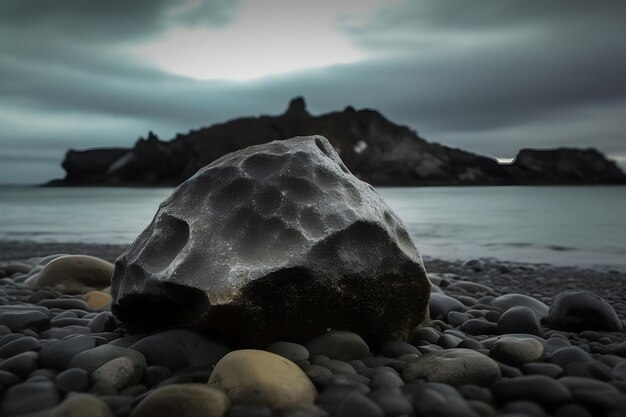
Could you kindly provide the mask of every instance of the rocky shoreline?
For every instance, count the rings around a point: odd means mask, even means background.
[[[132,335],[111,313],[107,290],[71,295],[50,287],[36,289],[25,284],[32,268],[51,261],[50,253],[88,253],[111,261],[126,248],[122,245],[21,244],[1,252],[0,276],[0,416],[48,416],[92,415],[97,416],[165,416],[174,413],[184,416],[434,416],[622,416],[626,410],[626,334],[622,331],[626,312],[626,275],[618,271],[500,262],[494,260],[448,261],[426,258],[425,263],[433,288],[430,304],[431,323],[415,329],[407,341],[389,341],[378,346],[368,345],[359,335],[337,329],[301,345],[280,340],[263,350],[249,350],[194,328],[164,330],[150,334]],[[607,301],[587,295],[575,291],[589,291]],[[239,386],[237,395],[229,384]],[[11,247],[7,241],[0,248]]]

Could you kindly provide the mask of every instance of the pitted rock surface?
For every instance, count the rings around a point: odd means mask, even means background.
[[[308,136],[254,146],[226,155],[207,166],[181,185],[160,206],[152,222],[117,261],[112,283],[113,311],[120,319],[135,327],[207,324],[228,336],[257,345],[265,345],[276,340],[307,341],[331,328],[354,331],[373,342],[407,337],[410,330],[424,319],[431,289],[421,258],[404,225],[371,186],[352,175],[327,140],[320,136]]]

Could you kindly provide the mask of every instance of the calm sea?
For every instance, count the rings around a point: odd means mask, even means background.
[[[448,259],[467,259],[477,257],[493,257],[503,260],[529,262],[545,262],[562,265],[626,265],[626,187],[434,187],[430,188],[382,188],[378,190],[405,223],[423,255]],[[173,190],[168,188],[54,188],[0,187],[0,240],[27,240],[39,242],[69,242],[130,243],[151,220],[159,204]]]

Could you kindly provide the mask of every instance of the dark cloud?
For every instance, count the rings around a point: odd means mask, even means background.
[[[28,37],[29,33],[23,28],[36,28],[36,37],[46,33],[58,38],[78,42],[90,41],[95,42],[126,41],[135,37],[144,37],[164,29],[167,25],[178,22],[183,23],[218,25],[225,25],[235,16],[239,2],[235,0],[116,0],[96,1],[74,0],[3,0],[0,4],[0,25],[6,28],[18,29],[20,37]],[[44,44],[51,39],[43,39]]]
[[[244,82],[201,81],[168,74],[125,52],[122,47],[157,35],[173,25],[226,25],[235,18],[239,5],[231,1],[125,1],[91,2],[76,0],[46,1],[3,0],[0,4],[0,144],[0,162],[18,159],[35,163],[53,155],[60,159],[65,148],[129,144],[152,128],[165,139],[180,132],[243,115],[280,113],[292,96],[306,95],[312,112],[319,113],[351,106],[377,108],[392,120],[407,124],[431,140],[496,156],[513,156],[520,147],[595,146],[613,155],[626,155],[623,121],[626,117],[626,34],[623,28],[626,2],[591,3],[576,0],[541,2],[502,0],[496,1],[430,0],[396,2],[362,18],[345,16],[337,22],[351,40],[372,57],[364,61]],[[27,150],[37,148],[50,153],[29,158]],[[309,25],[303,24],[303,30],[315,30]],[[289,16],[279,15],[276,24]]]
[[[554,34],[563,33],[563,30],[581,29],[581,33],[571,33],[579,41],[585,39],[596,39],[605,35],[614,36],[623,34],[622,24],[626,11],[626,3],[618,1],[610,1],[599,4],[583,0],[554,0],[546,2],[511,0],[474,0],[470,3],[463,0],[401,0],[386,7],[382,7],[364,18],[343,18],[342,23],[344,28],[352,33],[365,45],[372,47],[382,46],[393,49],[410,44],[428,46],[430,40],[437,37],[436,47],[463,35],[471,35],[475,38],[482,35],[516,36],[519,30],[550,31]]]

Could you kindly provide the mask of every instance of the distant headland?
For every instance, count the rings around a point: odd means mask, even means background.
[[[356,110],[350,106],[341,111],[315,116],[307,112],[305,100],[299,96],[291,101],[286,112],[277,116],[244,117],[181,134],[169,141],[162,141],[151,131],[146,139],[140,138],[133,148],[99,148],[67,151],[62,166],[66,172],[65,178],[50,181],[46,186],[176,186],[191,176],[199,169],[226,154],[253,145],[305,135],[323,135],[329,140],[347,166],[358,178],[378,186],[505,185],[579,185],[626,184],[626,174],[612,161],[595,149],[560,148],[547,150],[521,149],[511,164],[500,164],[496,159],[428,142],[408,127],[395,124],[376,111],[370,109]]]

